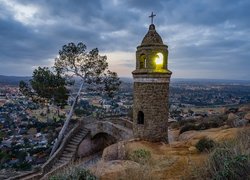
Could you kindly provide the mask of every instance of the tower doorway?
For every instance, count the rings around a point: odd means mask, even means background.
[[[144,113],[141,111],[139,111],[137,117],[137,123],[140,124],[144,124]]]

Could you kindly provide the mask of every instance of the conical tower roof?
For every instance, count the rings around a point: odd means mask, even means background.
[[[161,36],[159,35],[155,29],[155,25],[153,24],[152,23],[149,27],[149,29],[147,33],[143,39],[141,45],[141,46],[150,45],[163,45],[163,42]]]

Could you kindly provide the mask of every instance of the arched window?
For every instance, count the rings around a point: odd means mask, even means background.
[[[146,56],[147,55],[143,54],[141,55],[140,56],[140,69],[145,68],[146,68]]]
[[[139,111],[137,115],[137,123],[140,124],[144,124],[144,113],[141,111]]]

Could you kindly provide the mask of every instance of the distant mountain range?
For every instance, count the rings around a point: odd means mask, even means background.
[[[0,84],[9,85],[18,85],[21,80],[26,81],[30,80],[31,78],[32,77],[24,76],[10,76],[0,75]]]
[[[171,81],[173,83],[209,83],[215,83],[224,84],[222,83],[229,84],[235,83],[238,84],[250,84],[250,80],[232,80],[214,79],[194,79],[176,78],[172,78]],[[10,76],[0,75],[0,84],[11,85],[18,85],[21,80],[26,81],[28,81],[33,77],[29,76]],[[133,81],[133,79],[128,77],[122,77],[120,78],[123,82],[132,83]]]

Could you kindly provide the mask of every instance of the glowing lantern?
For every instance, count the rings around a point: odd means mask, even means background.
[[[157,67],[160,66],[164,65],[163,64],[163,54],[161,53],[157,53],[156,55],[155,62]]]

